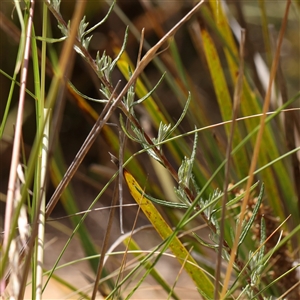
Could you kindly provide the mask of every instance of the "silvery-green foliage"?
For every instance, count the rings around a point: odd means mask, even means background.
[[[79,41],[82,41],[84,39],[85,31],[89,23],[90,22],[85,22],[86,18],[86,16],[84,16],[79,25],[78,32]]]
[[[185,183],[189,181],[187,181],[187,177],[185,174],[185,170],[186,172],[189,168],[189,166],[187,165],[189,162],[186,157],[185,157],[179,169],[178,173],[179,179],[179,183],[178,188],[174,187],[175,191],[175,193],[180,201],[181,201],[186,204],[189,204],[190,206],[190,201],[186,194],[185,189],[184,191],[183,185],[186,186]],[[185,180],[182,180],[183,179]]]
[[[264,184],[262,183],[259,195],[257,201],[253,210],[252,215],[248,222],[242,224],[242,231],[239,240],[239,246],[242,245],[243,242],[245,238],[253,224],[258,212],[260,206],[262,202],[264,191]]]
[[[48,1],[53,7],[57,12],[60,12],[60,8],[61,0],[48,0]]]
[[[266,235],[265,222],[263,217],[261,220],[261,246],[257,252],[253,253],[249,250],[249,258],[250,262],[249,263],[251,271],[252,271],[251,276],[251,286],[257,286],[260,282],[261,275],[265,267],[267,261],[263,261],[264,254],[265,250],[265,246],[264,244],[266,237]]]
[[[262,274],[268,262],[268,261],[272,255],[269,256],[269,259],[264,260],[265,247],[266,233],[266,228],[264,218],[262,218],[261,221],[261,233],[260,246],[259,250],[258,250],[254,252],[250,250],[248,255],[249,257],[249,266],[251,271],[250,278],[250,282],[249,287],[246,291],[247,296],[251,298],[255,296],[254,289],[255,288],[259,287],[261,279]]]
[[[79,26],[78,33],[78,38],[79,40],[83,46],[86,50],[91,39],[91,37],[86,39],[83,38],[85,29],[88,25],[88,23],[85,23],[85,16],[81,21]],[[65,38],[69,36],[69,32],[71,25],[70,20],[69,20],[66,28],[63,24],[58,24],[58,27],[61,31]],[[81,50],[79,46],[74,45],[74,48],[77,53],[84,57],[84,55]]]
[[[179,168],[178,173],[179,179],[179,183],[182,184],[188,188],[189,188],[189,184],[192,172],[193,165],[191,159],[184,157],[184,158],[180,167]]]
[[[162,81],[166,73],[165,71],[159,80],[156,84],[148,93],[138,100],[133,103],[132,105],[135,105],[140,104],[144,101],[148,99],[153,93]]]
[[[134,115],[133,105],[135,96],[135,89],[133,84],[132,86],[130,86],[125,97],[123,97],[123,102],[128,111],[133,115]]]
[[[191,153],[191,158],[184,157],[184,158],[181,165],[178,170],[179,184],[183,184],[185,187],[189,188],[190,186],[190,181],[193,175],[192,172],[193,167],[195,159],[196,151],[197,147],[198,135],[196,131],[193,145],[192,155]]]
[[[111,98],[109,97],[108,97],[104,99],[98,99],[90,97],[82,93],[69,81],[69,84],[72,89],[80,96],[84,99],[86,99],[86,100],[95,102],[100,103],[107,103],[108,101],[107,99]]]
[[[70,21],[69,19],[67,26],[66,28],[64,25],[63,25],[59,23],[57,26],[58,26],[58,27],[61,31],[63,35],[63,36],[67,37],[68,35],[69,30],[70,26]]]
[[[175,188],[175,192],[178,198],[183,202],[187,204],[189,201],[188,197],[186,195],[183,187],[190,188],[190,181],[193,177],[192,171],[195,158],[198,136],[197,132],[195,132],[195,135],[193,147],[191,158],[184,157],[184,158],[178,171],[179,184],[178,188]],[[170,129],[167,130],[170,131]],[[193,179],[192,182],[194,182]]]
[[[92,35],[88,35],[106,21],[112,10],[116,1],[113,1],[105,17],[99,22],[95,25],[89,29],[87,29],[89,22],[86,22],[86,16],[83,17],[79,25],[78,32],[78,40],[83,47],[80,47],[74,44],[75,51],[85,58],[85,54],[83,53],[82,48],[87,50],[90,42],[92,38]],[[128,34],[128,26],[125,33],[125,37],[123,43],[122,48],[116,59],[112,61],[110,57],[106,55],[104,50],[101,59],[99,53],[98,53],[95,61],[98,68],[98,72],[101,78],[104,76],[107,82],[111,83],[111,73],[120,57],[123,52],[124,52]],[[70,21],[68,21],[67,27],[62,24],[58,24],[58,27],[61,31],[65,38],[69,35],[70,25]],[[49,2],[58,13],[60,9],[60,0],[54,0]]]
[[[171,126],[171,124],[163,124],[161,121],[159,127],[158,131],[158,135],[157,138],[154,138],[152,139],[154,144],[159,144],[165,140],[168,136],[170,132]],[[157,147],[160,151],[161,149],[161,145],[158,145]]]
[[[180,185],[178,188],[174,187],[174,191],[177,197],[181,202],[186,204],[189,205],[190,205],[190,202],[184,190]]]
[[[99,52],[98,50],[95,61],[96,64],[98,69],[98,73],[100,77],[105,77],[107,81],[108,80],[110,75],[110,66],[112,62],[112,60],[108,55],[107,56],[105,51],[103,52],[101,58]]]
[[[215,206],[216,208],[217,201],[214,200],[217,198],[219,198],[222,193],[220,190],[216,189],[209,197],[207,200],[205,200],[201,199],[200,202],[202,208],[203,206],[203,212],[208,220],[211,221],[214,226],[218,229],[219,227],[217,216],[215,213],[216,211]]]
[[[89,46],[91,40],[93,36],[92,35],[85,38],[86,34],[85,30],[89,24],[89,22],[85,22],[85,15],[82,20],[80,22],[78,30],[78,36],[79,40],[84,48],[87,50]]]
[[[161,143],[163,143],[174,131],[178,126],[184,117],[187,111],[191,99],[190,92],[186,104],[182,113],[176,124],[171,128],[171,124],[166,125],[161,122],[159,126],[158,133],[158,137],[151,140],[155,146],[157,150],[162,151],[161,147]],[[148,154],[156,160],[162,164],[163,164],[161,160],[158,156],[153,149],[154,146],[149,144],[149,143],[145,138],[144,133],[142,132],[132,124],[132,129],[135,135],[135,137],[130,136],[127,131],[125,127],[122,127],[126,133],[128,137],[135,141],[140,143],[144,149],[146,149]],[[123,100],[128,110],[133,114],[133,110],[131,110],[135,104],[138,104],[146,100],[154,91],[162,80],[163,76],[161,78],[154,88],[146,95],[139,100],[134,102],[134,95],[130,93]],[[189,202],[187,197],[183,194],[185,193],[179,185],[178,191],[174,190],[178,195],[179,199],[187,199],[182,201],[186,203]],[[191,156],[194,157],[194,150]]]
[[[138,141],[144,149],[146,149],[148,154],[156,160],[162,164],[162,162],[160,158],[157,155],[153,149],[153,146],[151,147],[148,142],[145,138],[144,134],[137,128],[134,126],[132,126],[132,129]]]
[[[218,244],[217,243],[213,244],[208,243],[205,241],[199,236],[195,233],[192,234],[196,237],[195,238],[200,242],[200,244],[208,248],[212,249],[217,250],[218,246]]]
[[[251,286],[258,286],[260,282],[261,274],[264,268],[264,266],[260,258],[259,252],[254,253],[251,251],[249,251],[249,256],[250,260],[249,264],[252,271],[252,272],[250,276],[251,280]]]
[[[126,45],[128,37],[128,26],[126,29],[122,47],[119,53],[115,59],[113,61],[108,55],[107,56],[105,51],[103,52],[101,58],[98,50],[96,57],[95,62],[97,66],[99,76],[105,78],[107,82],[111,83],[111,75],[118,61],[125,50]]]
[[[111,95],[111,93],[110,89],[106,86],[102,84],[101,85],[100,92],[107,98],[105,99],[110,99]]]

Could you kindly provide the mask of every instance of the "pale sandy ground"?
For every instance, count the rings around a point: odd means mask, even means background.
[[[83,272],[94,278],[94,276],[87,262],[81,262],[58,271],[54,273],[59,276],[74,286],[85,291],[89,290],[90,285],[82,273]],[[150,277],[148,277],[145,283],[141,285],[131,298],[132,299],[167,299],[168,297],[167,293]],[[50,244],[47,248],[45,253],[45,267],[50,269],[63,246],[67,238],[62,234],[60,236],[55,233],[45,235]],[[80,296],[75,294],[63,285],[52,279],[48,284],[43,295],[43,299],[51,300],[62,299],[81,299]],[[181,299],[200,299],[199,293],[197,291],[190,278],[183,272],[180,277],[176,285],[175,291]],[[157,269],[168,283],[172,286],[177,276],[180,269],[179,263],[172,258],[166,258],[157,264]],[[63,256],[60,263],[61,264],[67,263],[69,261],[84,257],[84,254],[78,241],[79,240],[74,240]],[[136,284],[132,283],[122,292],[124,298],[128,295],[131,289]],[[28,285],[25,296],[25,299],[32,299],[31,294],[31,285]],[[96,299],[103,299],[103,297],[99,295]],[[91,295],[91,291],[87,294]]]

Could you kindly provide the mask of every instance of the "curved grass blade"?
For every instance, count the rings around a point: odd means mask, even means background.
[[[124,168],[123,174],[131,194],[134,199],[143,211],[146,216],[162,239],[165,240],[169,238],[173,234],[172,230],[152,203],[152,202],[146,199],[138,190],[142,190],[142,189],[137,182],[133,176]],[[200,293],[208,298],[212,299],[214,292],[214,287],[212,283],[208,278],[204,272],[199,267],[194,259],[180,241],[176,235],[170,243],[169,247],[180,263],[182,265],[187,257],[186,265],[184,263],[184,267],[186,271],[193,280],[198,288]]]
[[[201,30],[201,34],[203,42],[204,51],[206,56],[209,69],[212,79],[214,88],[222,117],[223,120],[230,120],[232,117],[232,101],[221,63],[216,48],[208,31],[202,28]],[[247,173],[248,167],[247,154],[245,149],[241,149],[233,158],[236,166],[239,166],[236,170],[240,177],[244,177]],[[239,132],[235,131],[233,138],[233,145],[236,146],[241,140],[241,136]],[[225,126],[225,130],[228,137],[230,134],[230,126]]]

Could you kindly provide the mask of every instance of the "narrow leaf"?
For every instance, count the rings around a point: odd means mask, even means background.
[[[141,190],[136,187],[136,188],[140,194],[140,195],[157,204],[162,205],[169,207],[176,208],[187,208],[189,207],[185,204],[181,203],[176,203],[159,199],[153,197],[149,195],[148,195]]]
[[[190,254],[180,241],[176,235],[173,240],[169,245],[170,249],[176,257],[182,266],[183,264],[186,271],[193,280],[198,288],[201,294],[207,296],[207,298],[213,298],[214,291],[214,287],[212,283],[208,278],[205,273],[201,270],[197,263]],[[140,194],[138,190],[143,190],[139,185],[135,179],[129,172],[124,169],[123,174],[126,182],[129,188],[131,194],[134,199],[140,206],[142,210],[163,240],[167,239],[171,236],[173,232],[172,230],[154,206],[151,201],[147,200],[144,196]],[[184,264],[186,257],[187,257],[186,263]]]

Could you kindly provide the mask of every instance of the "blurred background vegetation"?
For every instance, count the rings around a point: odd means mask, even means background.
[[[194,187],[189,187],[195,197],[224,161],[228,142],[230,125],[211,126],[231,119],[234,93],[240,61],[238,54],[241,27],[246,29],[244,83],[238,117],[245,117],[261,113],[280,28],[282,24],[286,1],[206,1],[195,16],[178,30],[144,71],[136,85],[135,100],[141,98],[156,85],[165,71],[165,77],[153,94],[140,105],[134,106],[136,118],[150,138],[157,136],[161,122],[174,125],[181,115],[190,91],[191,100],[186,116],[172,136],[176,138],[162,146],[164,154],[174,169],[178,170],[184,158],[192,155],[195,134],[184,134],[198,128],[198,139],[193,170]],[[258,291],[266,290],[264,296],[281,296],[299,280],[295,269],[276,283],[275,279],[292,268],[299,258],[300,184],[299,154],[300,138],[300,111],[280,112],[266,127],[259,154],[257,169],[262,168],[254,177],[259,182],[250,198],[247,211],[250,219],[262,182],[266,185],[263,201],[250,232],[243,244],[239,259],[245,264],[251,251],[259,247],[261,218],[265,218],[267,238],[291,214],[283,226],[266,244],[266,254],[277,245],[281,229],[288,241],[274,253],[269,265],[259,275],[262,279]],[[120,79],[120,91],[128,79],[128,64],[134,69],[138,55],[141,29],[145,28],[144,54],[194,6],[194,1],[134,1],[118,0],[107,20],[93,31],[88,51],[94,60],[98,51],[115,59],[122,46],[127,25],[129,33],[125,51],[112,75],[111,83],[115,86]],[[51,118],[61,115],[61,125],[58,131],[49,132],[55,139],[49,158],[49,175],[46,195],[49,200],[66,169],[70,165],[103,108],[104,104],[84,99],[82,95],[103,100],[101,81],[82,56],[77,54],[69,58],[74,67],[69,79],[75,89],[69,84],[61,107],[56,102]],[[83,161],[62,198],[51,215],[53,219],[87,209],[116,171],[109,154],[119,155],[120,110],[116,110],[110,119],[111,125],[105,126]],[[299,2],[293,1],[290,10],[269,111],[275,111],[299,92],[300,65]],[[179,186],[166,170],[146,153],[135,155],[142,148],[140,144],[127,138],[123,160],[135,156],[126,167],[149,196],[167,201],[179,202],[173,188]],[[3,120],[16,61],[20,37],[20,26],[13,1],[2,1],[0,5],[0,52],[0,84],[1,90],[0,115]],[[249,133],[254,134],[233,154],[229,177],[231,187],[236,184],[229,194],[229,201],[244,192],[256,137],[253,132],[260,120],[256,117],[237,122],[233,143],[233,150]],[[85,230],[63,256],[65,262],[98,253],[106,230],[108,210],[89,213],[84,222]],[[0,144],[1,171],[0,175],[1,209],[1,226],[2,228],[18,101],[18,88],[15,87]],[[186,233],[182,240],[198,263],[214,277],[215,253],[205,247],[190,232],[194,232],[209,244],[211,234],[199,215],[180,230]],[[66,239],[80,220],[72,217],[46,224],[46,238],[51,245],[45,248],[47,269],[51,268]],[[37,135],[36,100],[27,94],[25,103],[22,139],[25,154],[21,162],[26,165]],[[77,268],[73,274],[66,268],[58,274],[70,281],[76,276],[75,286],[80,290],[82,280],[91,283],[98,261],[92,258],[89,263]],[[110,1],[87,1],[84,14],[89,28],[101,21],[108,12]],[[56,69],[64,42],[53,43],[50,39],[47,45],[46,96]],[[141,212],[136,220],[137,207],[124,207],[124,232],[149,224],[147,219]],[[241,202],[237,202],[228,210],[225,226],[225,238],[230,248],[233,242],[230,236],[235,228]],[[224,167],[214,177],[201,196],[203,203],[218,191],[223,191]],[[178,224],[185,212],[179,209],[156,205],[171,228]],[[143,230],[134,237],[142,249],[151,249],[161,242],[153,230],[145,234]],[[175,262],[162,259],[160,272],[172,286],[178,270]],[[63,36],[54,14],[48,13],[47,38],[59,39]],[[36,37],[42,36],[43,16],[43,2],[35,2],[34,28]],[[74,1],[62,1],[60,7],[61,18],[67,22],[73,17]],[[106,207],[111,204],[114,188],[112,184],[103,193],[94,207]],[[187,294],[192,298],[199,294],[193,284],[184,289],[184,284],[179,282],[178,295],[184,299]],[[115,242],[120,235],[119,213],[115,216],[109,243]],[[120,266],[122,257],[110,258],[106,268],[112,273]],[[27,89],[34,93],[33,63],[29,63]],[[241,283],[235,285],[230,297],[237,298],[248,279],[241,276]],[[133,202],[125,183],[123,183],[125,205]],[[290,300],[299,297],[299,285],[289,294]],[[287,108],[299,108],[299,99],[295,99]],[[158,284],[157,290],[164,296],[162,284]],[[101,293],[108,293],[113,288],[109,285]],[[89,237],[87,243],[83,237],[86,232]],[[37,40],[37,46],[41,48],[41,40]],[[149,278],[150,286],[155,284]]]

